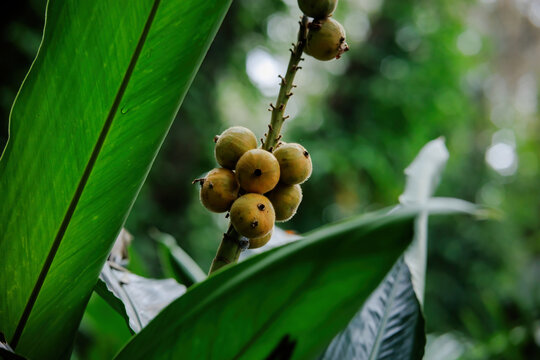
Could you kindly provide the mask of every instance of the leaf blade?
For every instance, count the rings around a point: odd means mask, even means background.
[[[318,354],[321,344],[329,341],[347,323],[363,301],[376,286],[411,239],[412,231],[411,212],[397,214],[362,217],[327,227],[309,235],[304,239],[250,258],[239,264],[218,272],[205,281],[194,286],[183,296],[174,302],[160,314],[119,353],[118,359],[150,357],[157,358],[173,357],[192,358],[264,358],[283,345],[283,339],[294,347],[292,351],[293,358],[308,358]],[[340,281],[334,281],[337,273],[343,275]],[[155,345],[150,349],[144,346],[150,341]],[[312,327],[319,329],[314,335]],[[256,294],[256,306],[252,305]],[[175,322],[167,321],[174,316]]]
[[[16,99],[10,118],[10,139],[0,162],[0,191],[4,206],[0,210],[0,252],[7,256],[0,266],[0,323],[8,338],[17,340],[17,350],[26,355],[58,354],[69,349],[69,339],[76,327],[95,281],[115,236],[120,229],[184,95],[231,1],[222,0],[206,4],[194,1],[165,0],[130,2],[126,4],[101,0],[92,2],[52,1],[48,4],[46,29],[40,51]],[[136,62],[131,62],[152,12],[155,17],[150,26]],[[53,329],[44,337],[40,330],[43,323]],[[105,137],[100,137],[107,125],[108,113],[113,117]],[[122,80],[131,67],[132,75],[127,83]],[[101,143],[101,151],[93,151]],[[71,292],[73,284],[79,291]],[[20,265],[26,271],[17,271]]]
[[[428,214],[443,212],[474,213],[476,209],[475,205],[462,200],[450,198],[432,198],[449,156],[443,138],[438,138],[426,144],[405,171],[407,178],[405,191],[400,197],[400,204],[393,211],[412,205],[421,207],[422,209],[415,220],[413,241],[403,256],[396,263],[392,269],[344,330],[336,336],[321,356],[324,360],[350,358],[373,359],[397,358],[402,359],[419,359],[423,357],[425,342],[424,321],[422,311],[423,294],[427,257],[427,226]],[[393,319],[393,327],[388,326],[387,318]]]
[[[411,282],[410,273],[407,265],[401,257],[390,271],[385,278],[344,330],[334,338],[321,357],[321,360],[342,359],[421,359],[423,355],[425,346],[424,319]]]

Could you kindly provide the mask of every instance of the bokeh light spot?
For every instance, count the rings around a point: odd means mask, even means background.
[[[475,55],[479,53],[482,47],[482,42],[479,34],[473,30],[469,29],[464,32],[458,36],[457,43],[457,47],[461,53],[467,56]]]
[[[279,62],[270,54],[265,49],[257,48],[248,53],[246,63],[246,70],[249,77],[253,84],[258,87],[261,92],[266,96],[276,96],[279,90],[279,81],[278,77],[279,73]]]
[[[488,148],[486,155],[486,162],[496,171],[500,174],[504,176],[508,176],[514,174],[517,169],[517,158],[515,150],[511,145],[504,143],[497,143]]]

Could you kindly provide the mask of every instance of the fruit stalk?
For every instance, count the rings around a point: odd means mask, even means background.
[[[304,14],[300,23],[297,42],[290,50],[291,54],[285,77],[280,77],[281,79],[280,89],[276,103],[276,105],[270,104],[270,111],[272,112],[271,121],[267,135],[262,147],[266,150],[271,151],[275,148],[279,141],[280,137],[281,128],[284,122],[288,117],[284,115],[285,109],[289,99],[293,95],[292,88],[296,86],[293,84],[294,78],[298,70],[300,69],[299,64],[303,59],[302,57],[304,48],[307,40],[308,22],[308,18]]]
[[[308,19],[305,15],[301,18],[297,42],[293,46],[285,77],[281,77],[280,91],[275,106],[271,104],[272,115],[268,133],[264,142],[262,148],[269,151],[273,150],[279,142],[281,129],[284,122],[287,118],[284,113],[287,103],[292,94],[293,83],[295,75],[300,68],[298,65],[303,60],[302,56],[307,39]],[[229,228],[224,235],[210,269],[209,275],[226,265],[236,263],[242,250],[241,245],[241,237],[230,223]]]
[[[224,235],[216,254],[215,258],[213,259],[209,273],[209,275],[221,268],[229,264],[238,262],[239,257],[242,250],[240,246],[240,242],[241,238],[232,225],[230,223],[227,231]]]

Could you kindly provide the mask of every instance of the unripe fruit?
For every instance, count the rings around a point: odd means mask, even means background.
[[[313,24],[316,24],[310,28],[307,38],[307,43],[304,50],[308,54],[319,60],[325,61],[340,57],[344,52],[350,50],[345,40],[345,30],[338,22],[330,18],[327,19],[319,20]]]
[[[275,211],[276,221],[282,221],[282,222],[290,220],[295,214],[302,200],[302,191],[300,185],[292,185],[278,184],[272,191],[266,194],[267,198],[271,201]]]
[[[263,236],[257,238],[249,239],[249,249],[254,249],[259,248],[265,245],[270,241],[272,234],[272,229],[269,233]]]
[[[285,184],[291,185],[300,184],[307,180],[311,174],[312,170],[312,166],[311,157],[304,147],[295,143],[288,143],[282,145],[275,150],[274,154],[279,163],[280,169],[280,181]]]
[[[249,129],[239,126],[234,126],[226,130],[220,135],[217,138],[215,149],[215,156],[217,161],[222,167],[234,170],[237,163],[240,158],[246,151],[257,148],[257,138]]]
[[[280,166],[277,160],[273,154],[263,149],[254,149],[246,152],[239,160],[236,167],[236,175],[241,188],[249,192],[263,194],[273,189],[277,184],[280,178]]]
[[[220,213],[225,212],[230,209],[231,205],[238,197],[239,186],[234,175],[233,171],[221,168],[217,168],[210,171],[204,179],[199,180],[201,184],[200,195],[200,199],[203,205],[210,211]]]
[[[322,19],[327,17],[333,13],[337,5],[337,0],[298,0],[299,7],[305,15],[318,19]]]
[[[231,223],[239,234],[251,239],[258,238],[268,234],[273,228],[275,220],[275,213],[271,203],[265,196],[258,194],[250,193],[242,196],[235,201],[231,207],[230,214]]]

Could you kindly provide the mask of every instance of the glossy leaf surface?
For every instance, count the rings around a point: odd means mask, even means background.
[[[278,357],[292,355],[292,358],[311,358],[319,354],[322,349],[347,323],[388,271],[412,239],[412,219],[415,212],[404,211],[391,215],[382,213],[359,217],[314,231],[303,239],[250,258],[234,266],[228,267],[189,289],[187,293],[163,310],[151,323],[132,339],[119,355],[118,359],[175,358],[191,359],[212,358],[228,358],[263,359],[270,355]]]
[[[422,312],[412,285],[409,269],[401,257],[379,286],[364,304],[361,311],[355,315],[345,330],[335,337],[320,359],[324,360],[353,359],[363,360],[372,359],[399,360],[422,359],[425,344],[424,321]]]
[[[472,213],[476,210],[474,205],[459,199],[447,198],[431,198],[437,186],[449,155],[442,137],[426,143],[410,166],[405,171],[407,179],[405,191],[400,197],[401,204],[393,210],[414,205],[424,207],[415,220],[414,240],[404,256],[397,261],[393,268],[344,330],[336,336],[320,358],[325,360],[350,359],[422,359],[425,343],[424,322],[422,310],[423,292],[425,284],[425,274],[427,259],[427,222],[429,213],[442,211]],[[410,269],[414,270],[413,276]]]
[[[15,101],[10,117],[10,139],[0,162],[0,236],[0,329],[17,352],[29,357],[56,358],[66,355],[89,297],[115,237],[120,230],[184,96],[232,0],[201,1],[193,0],[87,1],[51,0],[48,5],[44,37],[37,57]]]

